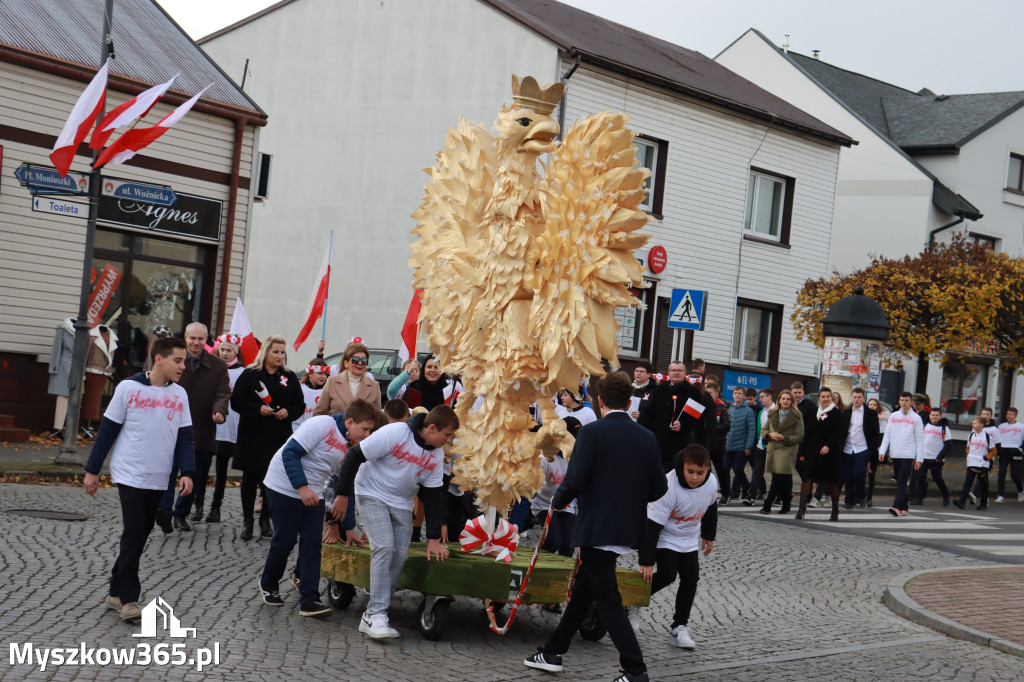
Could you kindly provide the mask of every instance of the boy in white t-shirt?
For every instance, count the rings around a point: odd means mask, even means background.
[[[952,503],[959,508],[963,510],[969,493],[976,480],[978,481],[979,495],[979,503],[976,509],[981,512],[987,509],[988,493],[988,475],[995,449],[991,436],[986,431],[986,421],[983,417],[979,416],[973,419],[973,430],[967,440],[967,471],[964,484],[960,498]]]
[[[340,466],[350,444],[359,442],[372,430],[379,417],[377,410],[365,400],[358,399],[347,406],[343,414],[310,417],[273,456],[263,483],[267,492],[274,529],[274,534],[259,584],[260,595],[266,604],[277,606],[284,604],[277,588],[285,570],[289,555],[299,537],[299,566],[300,616],[327,617],[332,610],[320,601],[319,584],[324,513],[324,489],[329,478]]]
[[[119,553],[112,570],[106,605],[119,613],[122,620],[138,620],[141,616],[140,599],[139,562],[156,517],[172,467],[181,472],[178,487],[182,495],[190,495],[195,471],[194,439],[187,395],[177,382],[185,368],[186,345],[183,339],[157,338],[151,346],[152,371],[139,373],[118,384],[105,414],[85,468],[84,489],[93,496],[98,488],[98,476],[108,453],[112,449],[110,470],[113,482],[117,484],[123,523]]]
[[[695,644],[688,632],[688,622],[699,578],[698,554],[710,555],[717,533],[717,500],[718,482],[711,470],[710,456],[705,447],[693,443],[676,455],[674,470],[667,474],[668,491],[662,498],[648,504],[648,524],[646,542],[639,552],[640,571],[646,581],[652,582],[651,595],[674,582],[678,573],[680,579],[671,629],[670,644],[685,649],[695,649]],[[638,610],[631,609],[630,614],[634,629],[638,629]],[[653,572],[656,558],[657,572]]]
[[[917,459],[915,466],[916,471],[915,486],[910,504],[922,505],[927,491],[927,476],[930,472],[933,481],[938,488],[943,499],[942,506],[947,507],[950,503],[950,494],[942,475],[943,466],[952,441],[952,437],[946,421],[942,419],[940,408],[932,408],[929,413],[929,423],[923,426],[923,448]]]
[[[370,578],[370,598],[359,625],[359,631],[375,639],[396,638],[400,634],[388,624],[387,611],[408,554],[413,524],[414,497],[418,494],[424,505],[427,530],[427,558],[442,561],[448,557],[448,549],[440,542],[443,519],[443,488],[444,446],[450,442],[460,422],[453,409],[445,405],[438,405],[425,415],[415,414],[407,421],[384,426],[358,445],[349,449],[342,466],[336,498],[332,506],[332,514],[339,522],[346,517],[349,495],[355,494],[356,510],[371,547]]]
[[[997,493],[996,502],[1000,503],[1004,502],[1006,473],[1009,468],[1010,476],[1018,491],[1017,501],[1024,501],[1024,480],[1022,480],[1022,471],[1024,465],[1024,424],[1017,421],[1018,411],[1016,407],[1009,407],[1006,412],[1006,420],[998,426],[1000,444],[998,458]]]

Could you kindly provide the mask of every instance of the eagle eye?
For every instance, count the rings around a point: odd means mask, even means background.
[[[529,118],[527,117],[524,117],[517,119],[517,122],[521,124],[523,126],[529,126],[532,122],[533,121]]]

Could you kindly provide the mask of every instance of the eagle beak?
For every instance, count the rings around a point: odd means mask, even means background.
[[[554,141],[559,132],[559,127],[557,122],[551,118],[546,118],[536,122],[521,143],[518,150],[522,152],[538,153],[536,154],[553,152],[555,148]]]

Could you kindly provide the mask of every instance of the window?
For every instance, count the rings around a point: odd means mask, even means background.
[[[947,418],[951,424],[971,426],[972,419],[980,414],[985,405],[989,365],[976,362],[961,362],[952,360],[943,367],[940,402],[943,417]]]
[[[630,288],[631,293],[639,299],[643,305],[637,308],[629,307],[619,307],[614,312],[614,317],[618,325],[617,338],[620,353],[625,355],[639,357],[644,354],[643,339],[645,335],[647,319],[645,308],[649,300],[653,300],[653,288],[642,289]]]
[[[994,251],[997,251],[998,240],[995,238],[970,232],[968,235],[974,244],[979,244],[988,247]]]
[[[770,174],[758,169],[752,169],[749,175],[744,229],[746,237],[758,240],[766,240],[788,245],[792,211],[793,179]]]
[[[1006,189],[1013,191],[1024,193],[1024,156],[1011,152],[1009,160],[1007,174]]]
[[[651,175],[645,180],[645,197],[640,207],[658,219],[662,219],[662,214],[667,148],[667,142],[648,137],[638,137],[633,140],[636,150],[637,167],[644,167],[651,171]]]
[[[782,307],[777,305],[741,300],[737,305],[734,323],[734,332],[732,356],[732,362],[743,365],[760,366],[776,366],[778,359],[778,350],[781,338],[781,319]]]
[[[266,199],[269,195],[269,179],[272,155],[260,152],[259,159],[255,197],[256,199]]]

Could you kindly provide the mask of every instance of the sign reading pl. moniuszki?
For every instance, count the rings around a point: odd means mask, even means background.
[[[101,190],[103,195],[119,199],[124,199],[163,206],[171,206],[177,201],[177,195],[170,187],[104,177],[102,181]]]
[[[27,186],[31,190],[39,190],[73,194],[89,194],[89,179],[88,174],[76,172],[68,172],[63,178],[55,168],[22,163],[13,173],[22,186]]]

